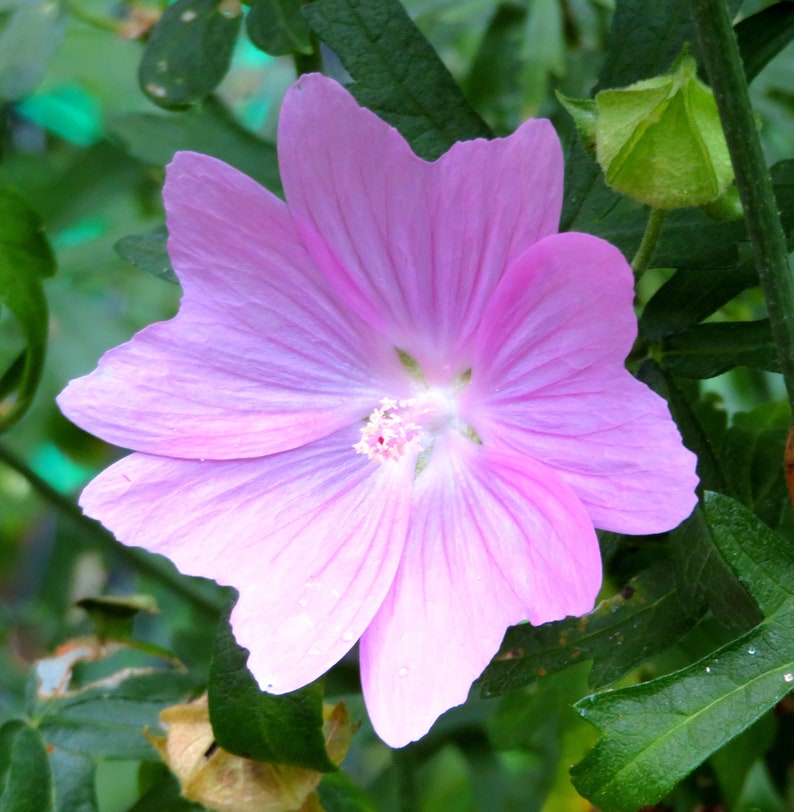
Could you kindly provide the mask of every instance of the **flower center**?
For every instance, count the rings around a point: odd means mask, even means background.
[[[455,421],[455,398],[437,390],[427,389],[416,397],[398,400],[384,396],[381,405],[372,412],[361,430],[361,438],[353,447],[357,453],[363,454],[373,461],[397,460],[409,454],[420,454],[431,447],[434,437]]]

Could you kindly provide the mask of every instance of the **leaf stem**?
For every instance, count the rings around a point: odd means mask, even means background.
[[[668,210],[663,209],[651,208],[645,230],[639,247],[631,264],[637,279],[639,279],[648,268],[652,259],[662,232]]]
[[[785,237],[781,224],[770,178],[763,155],[735,35],[725,0],[689,0],[706,71],[714,93],[733,165],[738,193],[744,210],[746,226],[768,311],[772,330],[790,403],[794,406],[794,282],[791,274]]]
[[[112,535],[99,524],[84,515],[75,503],[60,493],[34,471],[19,457],[5,445],[0,444],[0,461],[23,477],[35,491],[55,508],[79,526],[82,532],[111,553],[125,560],[139,572],[155,578],[189,601],[197,608],[216,617],[223,607],[223,599],[214,600],[189,579],[174,572],[164,559],[149,555],[145,551],[135,548],[128,548],[118,543]]]

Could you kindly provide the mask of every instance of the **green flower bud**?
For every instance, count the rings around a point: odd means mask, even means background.
[[[695,60],[684,52],[667,75],[639,82],[626,88],[602,91],[596,95],[596,157],[605,174],[606,183],[615,190],[655,208],[671,209],[705,204],[718,198],[732,181],[733,173],[713,94],[697,77]]]

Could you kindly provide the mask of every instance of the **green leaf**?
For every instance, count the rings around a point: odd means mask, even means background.
[[[228,70],[242,18],[240,7],[217,0],[178,0],[172,5],[168,6],[153,29],[145,47],[139,70],[139,83],[146,95],[156,104],[165,108],[181,108],[195,104],[209,95],[221,81]]]
[[[378,809],[373,802],[360,787],[356,784],[343,771],[324,775],[317,789],[322,809],[326,812],[378,812]]]
[[[89,615],[95,627],[98,639],[103,642],[110,640],[117,641],[130,641],[132,637],[134,619],[140,612],[157,613],[158,609],[155,601],[150,595],[131,595],[129,596],[107,596],[84,598],[78,601],[76,605],[85,610]]]
[[[771,530],[740,503],[721,494],[709,493],[706,499],[704,509],[705,515],[721,554],[734,572],[738,575],[764,615],[770,615],[794,597],[794,552],[790,543]]]
[[[463,82],[463,89],[471,104],[501,132],[512,130],[513,118],[521,95],[521,50],[524,38],[524,24],[527,14],[526,8],[512,3],[499,3],[496,8],[473,59],[468,73]]]
[[[98,812],[94,786],[95,774],[95,763],[93,759],[81,754],[72,752],[60,747],[52,747],[49,754],[50,766],[52,771],[54,806],[54,812]]]
[[[50,802],[52,780],[45,746],[39,733],[21,720],[12,720],[0,727],[0,812],[53,812]]]
[[[494,696],[556,673],[578,662],[593,659],[589,680],[592,686],[604,686],[615,682],[648,658],[676,642],[694,623],[701,611],[700,607],[683,603],[676,592],[674,579],[668,563],[662,561],[635,577],[619,594],[599,603],[592,613],[581,618],[569,619],[536,627],[526,624],[510,627],[499,653],[480,678],[483,695]]]
[[[143,734],[144,727],[157,728],[160,712],[166,707],[184,700],[196,687],[195,678],[182,672],[150,669],[140,671],[130,669],[81,689],[60,692],[38,697],[34,712],[39,730],[50,745],[76,753],[97,758],[130,759],[146,760],[153,758],[154,752]]]
[[[0,101],[14,101],[32,92],[43,78],[52,57],[63,40],[66,24],[65,10],[61,3],[50,0],[0,0]]]
[[[249,13],[246,18],[246,29],[251,42],[259,49],[274,56],[295,53],[308,54],[312,53],[311,32],[300,11],[302,5],[301,0],[252,0]]]
[[[19,322],[26,344],[24,364],[18,378],[15,403],[4,413],[0,407],[0,432],[7,429],[21,418],[31,404],[42,372],[46,348],[48,325],[48,313],[41,280],[55,272],[53,255],[43,231],[40,218],[16,192],[0,186],[0,306],[6,306]]]
[[[698,456],[697,473],[703,488],[724,491],[727,487],[722,461],[719,455],[719,448],[727,423],[727,414],[715,406],[713,400],[700,401],[697,385],[693,382],[678,379],[662,370],[654,361],[646,360],[637,371],[636,376],[667,401],[676,424],[681,432],[684,444]]]
[[[261,691],[255,679],[246,666],[249,652],[236,644],[229,621],[232,602],[221,621],[211,662],[208,691],[210,716],[217,743],[231,753],[258,761],[299,766],[323,772],[331,772],[337,769],[327,754],[322,728],[323,722],[322,710],[323,690],[318,682],[291,693],[275,695]]]
[[[779,702],[794,686],[794,606],[788,605],[779,610],[775,617],[690,667],[650,682],[585,698],[575,706],[582,716],[605,733],[594,750],[571,770],[574,785],[580,793],[606,812],[632,812],[644,805],[656,803],[680,780],[718,748],[748,727],[767,710]]]
[[[146,163],[162,166],[166,165],[178,150],[196,151],[221,159],[258,181],[276,194],[282,193],[275,145],[257,137],[236,122],[225,107],[216,98],[210,97],[202,105],[189,111],[168,114],[134,113],[115,117],[109,123],[109,132],[122,142],[132,156]]]
[[[741,502],[767,524],[773,527],[777,527],[790,500],[782,463],[788,431],[791,424],[791,413],[787,402],[762,404],[750,412],[733,414],[731,426],[725,434],[721,448],[721,455],[728,484],[728,494]]]
[[[164,225],[148,233],[123,237],[114,244],[114,248],[121,257],[137,267],[174,284],[180,284],[173,270],[167,248],[168,233]]]
[[[680,780],[712,753],[748,727],[794,688],[794,552],[787,540],[774,533],[738,502],[719,494],[709,494],[703,511],[719,553],[751,594],[766,618],[755,628],[691,666],[646,683],[588,697],[576,705],[581,715],[605,733],[597,745],[571,772],[575,787],[604,812],[631,812],[640,806],[656,803]]]
[[[739,22],[735,27],[736,34],[747,80],[749,83],[794,37],[794,5],[789,2],[779,2]]]
[[[420,157],[433,160],[450,148],[456,141],[489,136],[489,128],[471,107],[455,81],[434,50],[411,20],[398,0],[314,0],[304,6],[303,12],[313,30],[332,47],[355,82],[350,88],[357,100],[398,129]]]
[[[709,269],[697,271],[678,271],[663,285],[647,303],[639,320],[640,334],[649,341],[657,341],[669,335],[679,332],[698,323],[716,311],[744,290],[758,284],[757,273],[752,263],[744,263],[732,268]],[[654,262],[661,267],[665,263]]]
[[[776,348],[772,337],[768,319],[751,322],[718,322],[699,325],[667,337],[661,344],[660,363],[663,368],[675,375],[691,378],[711,378],[737,366],[748,366],[773,371],[780,371]]]
[[[675,579],[679,601],[691,607],[708,605],[717,620],[737,633],[742,633],[755,626],[762,620],[762,616],[746,589],[737,579],[719,552],[714,537],[714,529],[707,521],[702,509],[699,505],[690,517],[670,534],[670,540],[675,568]]]

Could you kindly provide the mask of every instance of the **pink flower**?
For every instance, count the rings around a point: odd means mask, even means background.
[[[416,157],[401,136],[329,79],[315,75],[302,77],[287,94],[280,117],[279,148],[286,204],[229,166],[206,156],[181,152],[169,167],[165,191],[170,254],[185,294],[175,319],[152,325],[102,358],[96,371],[71,383],[58,400],[70,419],[106,440],[136,451],[98,476],[84,491],[80,504],[124,542],[170,557],[182,571],[235,586],[241,594],[231,619],[239,643],[250,650],[249,667],[265,691],[287,692],[318,678],[359,640],[363,689],[372,723],[385,742],[398,747],[423,735],[441,712],[465,700],[471,684],[497,650],[507,626],[526,620],[538,624],[591,610],[602,572],[594,526],[639,535],[669,530],[689,514],[695,503],[694,457],[683,446],[663,400],[627,373],[623,363],[636,335],[632,273],[616,248],[587,234],[556,234],[562,195],[562,157],[556,135],[547,120],[528,121],[507,139],[459,143],[433,164]]]

